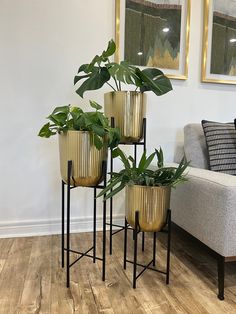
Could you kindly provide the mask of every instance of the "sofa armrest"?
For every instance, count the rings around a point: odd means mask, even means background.
[[[171,205],[173,221],[178,225],[220,254],[224,256],[236,256],[236,177],[230,175],[203,169],[189,167],[187,170],[187,176],[189,180],[185,183],[179,185],[176,189],[172,189]]]

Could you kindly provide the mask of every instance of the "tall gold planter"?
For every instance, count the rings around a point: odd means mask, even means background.
[[[59,144],[60,166],[61,176],[64,182],[67,183],[67,164],[68,160],[72,160],[72,175],[71,182],[76,186],[95,186],[100,183],[103,179],[102,174],[102,162],[107,159],[107,149],[106,145],[100,150],[97,149],[91,141],[90,134],[88,131],[76,131],[72,130],[65,133],[59,134]]]
[[[127,143],[138,142],[142,139],[143,133],[143,119],[146,115],[146,94],[140,92],[128,91],[119,91],[115,92],[109,92],[104,95],[104,107],[105,115],[109,118],[114,117],[115,121],[115,127],[118,127],[120,129],[121,137],[121,143]]]
[[[171,187],[155,187],[134,185],[126,186],[125,196],[126,204],[126,215],[128,223],[134,228],[135,226],[135,212],[139,210],[139,224],[141,231],[150,232],[157,232],[162,229],[166,222],[167,210],[169,209],[170,201],[170,197]]]

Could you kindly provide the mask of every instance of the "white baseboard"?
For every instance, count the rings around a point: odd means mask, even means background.
[[[0,238],[22,237],[37,236],[57,234],[61,233],[61,219],[55,219],[51,220],[30,220],[10,222],[0,222]],[[81,218],[71,218],[71,222],[70,227],[71,233],[89,232],[92,231],[93,225],[93,217],[83,217]],[[124,215],[119,214],[113,216],[113,224],[124,225]],[[102,216],[97,217],[97,231],[102,230]],[[109,216],[106,221],[109,222]],[[109,227],[107,225],[107,230]]]

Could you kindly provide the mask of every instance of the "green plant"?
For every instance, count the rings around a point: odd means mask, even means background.
[[[164,167],[164,161],[163,152],[161,148],[158,150],[156,149],[154,153],[147,157],[145,151],[143,154],[137,167],[132,156],[127,157],[118,147],[113,152],[113,156],[114,158],[119,156],[123,164],[124,168],[119,172],[113,172],[111,178],[108,183],[107,187],[100,192],[98,196],[99,197],[106,194],[105,200],[113,196],[119,192],[127,185],[157,186],[167,186],[174,187],[178,184],[187,180],[184,172],[189,164],[184,157],[178,167]],[[157,170],[152,170],[148,168],[153,160],[156,155],[157,161]]]
[[[122,61],[119,63],[111,62],[109,58],[116,52],[116,46],[113,40],[110,40],[107,49],[99,56],[97,54],[89,64],[84,64],[80,66],[77,74],[74,79],[75,86],[79,81],[83,80],[83,82],[76,91],[76,93],[83,97],[84,92],[88,90],[95,90],[101,88],[106,83],[115,91],[120,91],[122,88],[122,84],[131,84],[136,86],[136,91],[138,88],[141,92],[150,91],[154,92],[158,96],[162,95],[173,89],[170,81],[163,73],[163,72],[156,68],[146,68],[142,70],[132,65],[127,61]],[[112,78],[114,82],[114,86],[108,82]]]
[[[90,101],[91,107],[95,109],[95,111],[89,112],[84,112],[81,108],[69,105],[66,106],[56,107],[53,111],[47,118],[50,121],[44,125],[40,130],[38,136],[48,138],[58,133],[65,132],[69,130],[87,131],[91,131],[91,137],[97,149],[101,149],[103,146],[103,138],[106,137],[109,147],[113,148],[117,146],[120,140],[119,129],[110,127],[108,118],[105,117],[103,113],[99,111],[102,107],[94,101]]]

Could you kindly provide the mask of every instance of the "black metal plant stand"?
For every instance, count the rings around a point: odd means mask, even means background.
[[[97,193],[97,189],[102,189],[106,187],[106,183],[107,163],[106,161],[103,162],[102,169],[103,179],[104,177],[103,185],[99,185],[91,187],[90,186],[87,188],[92,188],[94,191],[94,202],[93,207],[94,211],[93,216],[93,246],[84,252],[77,251],[70,248],[70,198],[71,190],[79,186],[73,185],[72,168],[72,161],[70,160],[67,165],[67,184],[62,180],[62,210],[61,241],[61,257],[62,267],[64,268],[65,263],[65,259],[64,252],[66,252],[66,286],[69,287],[70,285],[70,268],[81,259],[84,257],[92,258],[94,264],[97,260],[102,261],[102,280],[105,281],[106,243],[106,203],[107,202],[103,201],[103,238],[102,257],[98,257],[96,254],[96,225],[97,203],[97,198],[96,200]],[[65,245],[65,241],[64,237],[65,233],[65,185],[67,185],[67,198],[66,203],[67,208],[66,231],[66,248]],[[70,253],[74,253],[80,255],[77,259],[70,264]],[[93,254],[89,254],[92,250]]]
[[[134,251],[134,256],[133,261],[127,259],[127,230],[130,229],[130,228],[126,219],[125,220],[124,248],[124,269],[126,269],[126,264],[127,262],[133,264],[133,287],[135,290],[136,286],[136,282],[139,277],[148,269],[166,275],[166,284],[169,284],[170,261],[170,254],[171,234],[171,212],[170,208],[167,212],[167,219],[166,226],[167,224],[167,229],[163,229],[159,232],[163,232],[167,233],[167,252],[166,267],[166,271],[163,271],[156,268],[152,268],[156,266],[156,240],[157,232],[153,232],[153,258],[148,264],[144,265],[137,262],[137,253],[138,239],[138,235],[140,231],[139,222],[139,213],[137,210],[135,213],[135,228],[133,229]],[[141,272],[137,275],[137,266],[139,266],[143,268]],[[153,267],[150,266],[152,265]]]
[[[110,247],[109,246],[110,255],[112,255],[112,236],[124,230],[126,226],[118,225],[113,223],[113,199],[111,196],[110,201],[110,219],[109,223],[105,223],[110,227],[109,239]],[[135,164],[136,166],[137,158],[137,147],[139,146],[143,146],[143,151],[147,150],[146,149],[146,118],[144,118],[143,121],[143,141],[141,142],[135,143],[137,142],[131,143],[119,143],[122,145],[133,145],[134,149],[134,158]],[[110,171],[112,174],[113,170],[112,148],[110,151]],[[142,236],[142,251],[144,251],[145,241],[145,234],[143,231]],[[114,117],[111,117],[111,127],[115,127],[115,121]],[[117,229],[119,230],[113,231],[113,227],[119,228]]]

